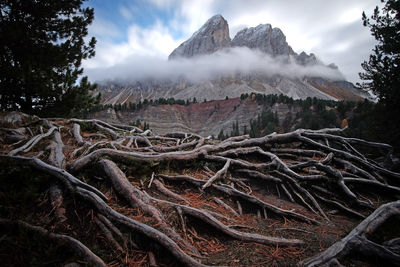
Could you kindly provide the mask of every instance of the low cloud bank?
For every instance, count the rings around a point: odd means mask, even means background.
[[[101,83],[109,81],[129,83],[137,81],[150,79],[159,80],[170,80],[172,81],[183,78],[193,82],[199,82],[205,80],[209,80],[223,76],[238,74],[260,74],[268,76],[278,75],[290,78],[315,77],[325,78],[331,80],[344,80],[343,76],[339,71],[320,64],[308,66],[303,66],[294,62],[294,59],[289,61],[283,58],[274,58],[257,50],[239,47],[219,51],[213,54],[196,57],[188,59],[184,58],[170,61],[158,58],[137,56],[129,58],[122,63],[111,67],[103,68],[86,68],[85,73],[91,81]]]

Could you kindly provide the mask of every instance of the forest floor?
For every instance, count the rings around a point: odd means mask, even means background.
[[[399,174],[386,169],[364,155],[388,155],[391,146],[343,137],[340,129],[326,129],[322,131],[303,130],[285,134],[274,134],[261,138],[237,137],[220,142],[192,134],[176,133],[156,136],[132,126],[114,125],[94,120],[42,119],[21,114],[8,121],[3,118],[0,133],[0,260],[3,266],[72,266],[204,266],[293,266],[299,264],[309,265],[331,246],[345,237],[361,222],[382,205],[400,199]],[[398,255],[394,248],[389,256],[381,252],[368,255],[349,243],[343,251],[328,257],[324,263],[338,260],[347,266],[374,266],[392,262]],[[356,236],[364,236],[380,246],[388,248],[385,242],[400,237],[400,211],[396,209],[370,233],[362,228]]]

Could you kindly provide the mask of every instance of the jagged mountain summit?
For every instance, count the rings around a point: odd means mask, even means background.
[[[238,69],[231,72],[221,71],[200,80],[192,80],[190,76],[179,75],[169,79],[151,78],[126,81],[113,81],[102,85],[100,89],[103,96],[103,104],[113,104],[143,101],[145,99],[171,98],[182,99],[216,100],[237,97],[244,93],[283,94],[296,99],[303,99],[310,97],[332,100],[353,100],[358,101],[367,96],[355,88],[353,84],[346,81],[334,63],[326,65],[318,59],[316,55],[303,52],[297,54],[287,42],[284,33],[278,28],[274,28],[269,24],[261,24],[256,27],[246,28],[239,31],[233,39],[230,38],[228,22],[220,15],[214,15],[206,23],[187,40],[173,50],[169,57],[169,63],[174,66],[180,62],[189,63],[198,71],[198,63],[202,64],[203,59],[211,61],[228,55],[225,64],[221,64],[221,68],[228,68],[234,60],[238,66],[247,64],[251,67],[262,64],[258,69],[247,69],[245,73]],[[272,64],[279,71],[270,73],[265,68]],[[286,67],[291,71],[291,75],[280,74],[280,70]],[[333,79],[323,75],[327,70],[336,74]],[[306,71],[314,68],[323,70],[314,75]],[[256,58],[255,62],[246,62],[249,54]],[[247,53],[239,59],[235,53],[243,52]],[[212,67],[209,61],[205,71],[211,71],[207,68]],[[193,72],[186,72],[192,76]],[[265,60],[269,60],[267,65]]]
[[[242,47],[255,48],[261,50],[261,51],[275,56],[279,55],[286,56],[293,55],[295,54],[293,50],[286,41],[286,37],[283,33],[279,28],[274,28],[269,24],[261,24],[256,27],[246,28],[238,32],[232,41],[231,44],[232,47]]]
[[[222,48],[229,47],[231,40],[229,34],[229,27],[227,21],[220,15],[215,15],[206,22],[198,31],[193,34],[191,38],[184,42],[170,54],[169,59],[179,58],[180,57],[192,57],[198,55],[209,54],[214,52]]]
[[[286,37],[279,28],[274,28],[269,24],[261,24],[256,27],[246,28],[238,32],[231,42],[229,34],[229,27],[227,21],[220,15],[216,15],[211,18],[196,32],[186,41],[184,42],[170,54],[169,59],[173,59],[181,57],[188,58],[201,55],[214,53],[215,51],[229,47],[247,47],[253,49],[258,49],[265,53],[276,56],[284,56],[295,55],[293,50],[286,41]]]
[[[292,48],[287,42],[284,33],[278,28],[274,28],[269,24],[261,24],[256,27],[245,28],[239,31],[231,41],[229,34],[229,25],[222,15],[219,14],[212,17],[196,32],[187,40],[185,41],[169,55],[169,59],[188,58],[207,54],[211,54],[217,51],[231,47],[246,47],[252,49],[257,49],[262,52],[272,56],[291,57],[300,65],[309,65],[322,64],[313,53],[309,55],[303,51],[299,54],[295,53]]]

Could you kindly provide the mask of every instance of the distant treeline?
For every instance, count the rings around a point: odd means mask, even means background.
[[[370,139],[374,139],[368,126],[368,120],[370,119],[374,105],[371,101],[365,100],[363,102],[326,100],[315,98],[298,99],[296,100],[283,94],[277,95],[267,95],[255,93],[243,94],[239,97],[243,101],[249,97],[264,107],[262,111],[256,118],[250,120],[249,125],[243,125],[242,129],[239,129],[238,122],[232,124],[232,130],[225,133],[222,129],[216,138],[223,140],[230,137],[248,133],[252,137],[260,137],[275,132],[281,133],[300,128],[309,129],[318,129],[330,127],[343,127],[350,124],[347,133],[352,136]],[[290,111],[280,124],[277,112],[272,111],[272,107],[276,104],[283,104],[287,105],[288,109],[295,109],[294,117]]]
[[[319,129],[329,127],[340,127],[349,124],[348,134],[353,136],[371,140],[375,139],[369,128],[368,123],[372,118],[372,112],[375,104],[371,101],[365,100],[362,102],[326,100],[315,98],[297,99],[281,94],[280,95],[272,94],[267,95],[258,93],[246,93],[240,95],[240,100],[244,101],[249,98],[254,101],[263,106],[262,112],[257,117],[250,120],[248,124],[240,127],[238,122],[233,123],[232,129],[220,132],[216,138],[222,140],[234,136],[244,134],[248,134],[252,137],[258,137],[275,132],[281,133],[300,128],[311,129]],[[93,112],[110,109],[117,111],[131,110],[132,111],[139,110],[149,105],[178,105],[187,106],[193,103],[199,103],[196,98],[191,99],[159,98],[155,100],[151,99],[144,99],[136,103],[131,102],[127,103],[111,105],[111,104],[96,106],[87,112]],[[279,121],[278,114],[271,109],[276,104],[286,104],[289,109],[295,109],[296,112],[289,112],[282,122]],[[148,128],[148,125],[140,125],[143,127]],[[205,98],[202,102],[208,102]]]
[[[197,99],[194,97],[195,98],[188,100],[190,99],[182,100],[184,99],[166,98],[160,98],[155,100],[151,99],[150,100],[146,99],[140,100],[136,103],[132,102],[126,102],[122,104],[114,104],[98,105],[92,108],[89,112],[93,112],[110,109],[114,109],[115,111],[128,110],[139,110],[148,105],[172,105],[176,104],[178,105],[187,106],[191,104],[192,103],[198,103]],[[204,99],[204,102],[206,102],[206,99]]]

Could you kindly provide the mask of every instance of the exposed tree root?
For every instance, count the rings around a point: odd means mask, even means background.
[[[397,201],[382,205],[364,220],[352,231],[344,238],[327,249],[320,254],[310,259],[305,260],[302,264],[306,266],[318,266],[325,265],[334,260],[338,261],[352,253],[358,252],[367,257],[373,257],[378,258],[387,264],[393,266],[400,266],[400,255],[397,251],[393,251],[390,244],[395,242],[387,241],[386,246],[375,243],[367,238],[378,231],[381,226],[391,217],[400,215],[400,201]]]
[[[31,225],[23,221],[18,220],[16,221],[0,218],[0,224],[3,227],[13,227],[20,228],[20,231],[28,231],[28,232],[46,237],[51,240],[61,244],[66,244],[79,255],[83,258],[82,259],[92,266],[100,267],[107,266],[102,260],[83,244],[79,241],[69,236],[65,235],[58,234],[52,233],[41,227]]]
[[[361,254],[375,254],[385,262],[393,263],[399,260],[399,239],[395,237],[379,244],[367,238],[392,216],[398,216],[400,201],[384,205],[368,216],[379,204],[399,199],[400,193],[399,182],[400,174],[390,171],[364,154],[363,147],[379,149],[388,163],[393,159],[391,146],[342,136],[344,129],[325,129],[314,131],[302,129],[283,134],[273,134],[258,138],[251,138],[247,135],[230,138],[220,142],[196,135],[179,132],[158,136],[133,126],[107,123],[99,120],[57,119],[50,120],[36,119],[35,123],[29,124],[29,130],[7,129],[0,133],[18,135],[19,143],[4,146],[0,160],[14,166],[28,166],[44,176],[54,179],[48,189],[51,209],[47,214],[54,214],[52,229],[57,230],[60,225],[72,223],[71,215],[79,217],[74,207],[81,206],[94,208],[88,212],[96,228],[119,260],[119,264],[127,264],[132,249],[142,251],[147,265],[162,266],[165,259],[160,255],[167,250],[170,260],[188,266],[204,266],[202,262],[213,263],[209,256],[222,253],[221,242],[245,242],[259,246],[273,246],[275,250],[270,256],[275,257],[282,249],[294,257],[293,248],[305,245],[304,239],[318,227],[334,224],[339,220],[331,214],[338,212],[348,220],[367,218],[345,238],[321,254],[302,263],[311,266],[333,262],[337,263],[351,251],[356,251]],[[85,247],[79,246],[73,239],[79,248],[75,251],[91,264],[100,266],[105,263]],[[0,224],[26,224],[22,222],[2,219]],[[291,221],[308,227],[299,230],[291,225]],[[47,233],[58,239],[61,234]],[[304,235],[293,239],[292,233]],[[277,225],[274,229],[266,224]],[[41,232],[48,231],[38,226]]]

